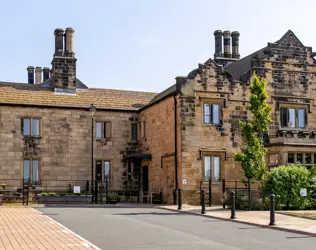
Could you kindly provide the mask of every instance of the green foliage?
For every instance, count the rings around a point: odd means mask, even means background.
[[[266,164],[265,157],[266,151],[263,147],[263,141],[262,134],[269,131],[269,124],[272,120],[271,119],[271,107],[267,103],[268,96],[266,88],[266,83],[264,79],[259,79],[257,75],[254,73],[252,83],[249,88],[250,94],[249,101],[250,99],[250,104],[247,108],[253,115],[253,121],[238,121],[241,128],[244,146],[240,152],[236,152],[234,156],[234,161],[240,162],[246,178],[249,180],[255,178],[259,179],[263,179],[264,175],[266,172]]]
[[[116,193],[109,193],[107,196],[107,200],[116,200],[116,202],[119,198],[118,194]]]
[[[303,166],[280,166],[272,170],[267,176],[265,183],[265,188],[267,195],[271,193],[276,194],[276,204],[278,208],[286,207],[288,209],[303,209],[307,208],[312,205],[313,201],[316,197],[316,192],[310,190],[316,190],[316,181],[315,177],[312,177],[312,172],[307,169]],[[308,192],[308,197],[300,197],[300,188],[307,188]]]

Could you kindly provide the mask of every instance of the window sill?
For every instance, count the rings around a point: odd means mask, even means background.
[[[39,136],[26,136],[22,135],[22,139],[23,138],[27,139],[25,138],[36,139],[40,139],[43,137]]]

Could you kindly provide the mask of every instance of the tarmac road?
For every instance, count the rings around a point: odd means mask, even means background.
[[[147,249],[156,250],[160,249],[169,250],[179,249],[183,250],[187,249],[216,250],[264,250],[268,249],[289,250],[316,250],[316,239],[315,237],[279,231],[252,226],[193,215],[167,211],[156,208],[118,207],[107,208],[87,207],[50,207],[37,209],[43,213],[51,214],[50,217],[62,224],[104,250],[138,250]]]

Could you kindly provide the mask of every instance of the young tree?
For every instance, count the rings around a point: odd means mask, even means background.
[[[249,88],[250,94],[249,100],[251,104],[245,108],[253,114],[251,121],[239,121],[240,129],[241,127],[242,137],[244,144],[240,152],[235,152],[234,159],[235,161],[240,162],[246,178],[248,179],[248,198],[249,210],[251,205],[250,198],[250,188],[251,180],[255,178],[260,180],[263,179],[266,169],[266,163],[265,159],[266,151],[263,146],[263,134],[269,131],[269,124],[271,121],[271,107],[267,104],[268,94],[266,90],[266,83],[264,79],[259,79],[257,75],[254,73],[252,78],[252,82]]]

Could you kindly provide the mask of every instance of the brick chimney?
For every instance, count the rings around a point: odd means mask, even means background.
[[[35,70],[36,81],[35,81],[38,86],[42,81],[42,68],[37,66]]]
[[[34,68],[33,66],[29,66],[27,67],[28,77],[28,84],[34,84]]]
[[[231,35],[232,39],[232,58],[240,59],[238,58],[240,58],[239,49],[239,39],[240,33],[237,31],[233,31]]]
[[[74,30],[71,28],[67,28],[65,35],[65,45],[64,42],[64,31],[61,29],[56,29],[54,33],[55,35],[55,53],[53,57],[52,64],[52,69],[51,74],[53,87],[56,89],[65,89],[76,90],[76,63],[77,59],[75,58],[75,54],[73,50],[73,38]],[[65,51],[62,49],[65,48]]]

